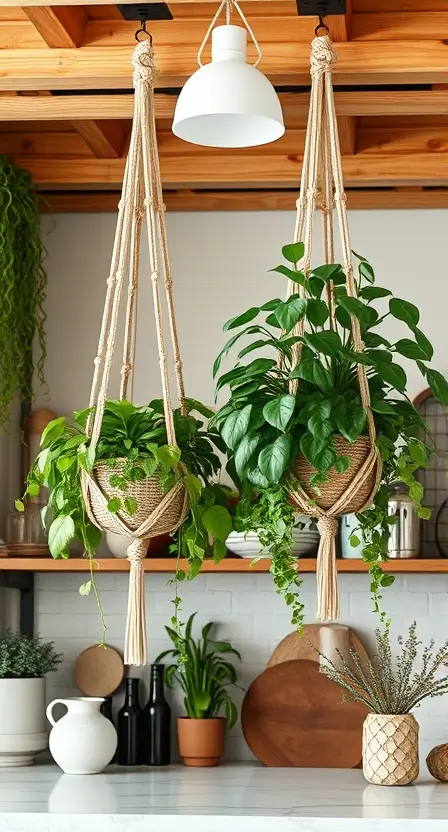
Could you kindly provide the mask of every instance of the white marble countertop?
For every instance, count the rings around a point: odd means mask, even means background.
[[[190,769],[179,766],[157,769],[126,769],[112,766],[99,776],[65,776],[54,764],[43,764],[32,767],[0,770],[0,832],[153,832],[281,832],[280,827],[288,832],[378,832],[430,832],[448,829],[448,784],[441,784],[426,775],[412,787],[378,787],[367,784],[360,770],[281,769],[241,763],[206,769]]]

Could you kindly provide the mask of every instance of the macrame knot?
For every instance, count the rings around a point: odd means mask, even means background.
[[[338,533],[339,527],[339,523],[337,518],[332,516],[324,515],[318,520],[317,525],[318,530],[322,538],[327,537],[336,537]]]
[[[157,74],[155,65],[154,50],[149,40],[139,42],[134,50],[132,61],[134,69],[134,87],[140,82],[153,85]]]
[[[328,35],[316,37],[312,42],[310,65],[311,76],[315,76],[330,71],[332,67],[337,61],[337,54],[333,51],[331,42]]]
[[[128,546],[127,553],[127,557],[131,564],[134,562],[138,563],[146,556],[148,547],[148,541],[145,539],[137,538]]]

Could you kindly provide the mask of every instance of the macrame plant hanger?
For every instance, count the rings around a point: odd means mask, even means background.
[[[169,260],[155,122],[154,85],[156,73],[152,40],[150,36],[135,46],[132,62],[134,69],[134,113],[129,149],[126,163],[111,264],[90,398],[91,413],[86,427],[92,457],[99,441],[117,336],[119,310],[127,270],[128,274],[124,340],[122,356],[120,400],[126,399],[133,372],[142,224],[146,220],[148,238],[150,275],[154,308],[167,443],[174,446],[176,441],[165,339],[160,283],[163,277],[179,404],[184,413],[184,387],[172,292],[172,280]],[[125,460],[116,460],[113,467],[103,462],[96,463],[92,472],[83,471],[83,496],[89,518],[98,528],[134,538],[127,551],[130,565],[128,607],[125,640],[124,662],[129,665],[144,665],[147,658],[143,559],[146,555],[149,541],[154,536],[175,531],[184,520],[188,509],[186,492],[181,477],[165,495],[156,476],[129,484],[125,494],[110,484],[111,475],[124,473]],[[107,510],[110,498],[133,496],[137,503],[137,511],[131,515],[123,509],[115,514]]]
[[[345,288],[349,297],[357,298],[357,289],[353,272],[342,167],[332,81],[332,68],[337,59],[326,27],[321,20],[311,47],[311,96],[294,239],[305,243],[304,258],[296,267],[308,275],[311,267],[315,210],[319,208],[323,216],[324,246],[325,264],[334,263],[334,243],[333,210],[336,209],[342,248],[342,264],[346,279]],[[293,472],[296,478],[288,487],[291,499],[299,512],[316,518],[320,536],[317,564],[317,619],[324,621],[338,620],[340,610],[336,563],[336,538],[338,531],[338,517],[345,513],[359,512],[371,503],[381,480],[381,459],[376,443],[375,425],[370,408],[370,397],[365,364],[358,363],[358,376],[361,400],[367,415],[368,437],[361,437],[345,452],[352,464],[345,474],[329,473],[329,479],[321,493],[325,492],[325,499],[321,501],[317,493],[305,485],[313,471],[307,462],[294,465]],[[364,350],[359,321],[351,314],[351,334],[353,350],[359,353]],[[331,329],[336,330],[333,282],[327,282],[327,297],[330,314],[329,323]],[[290,280],[288,284],[287,298],[297,292],[304,298],[309,297],[306,288]],[[294,364],[299,364],[303,347],[300,341],[293,348]],[[301,336],[305,333],[303,320],[296,325],[295,334]],[[298,379],[290,382],[291,392],[296,393],[299,383]]]

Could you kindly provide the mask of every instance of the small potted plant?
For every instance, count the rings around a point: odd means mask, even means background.
[[[225,728],[231,728],[237,720],[237,712],[236,707],[226,688],[235,685],[237,680],[237,673],[232,663],[226,658],[230,653],[241,659],[240,654],[227,641],[213,641],[209,636],[213,621],[203,627],[201,638],[196,642],[192,635],[192,627],[196,613],[189,617],[182,635],[169,627],[165,628],[174,645],[173,649],[165,651],[158,656],[156,664],[169,657],[174,661],[166,667],[165,675],[167,686],[172,687],[175,680],[180,686],[184,694],[185,717],[180,717],[177,721],[179,749],[186,766],[207,767],[219,765],[224,749]],[[224,710],[225,717],[221,715]]]
[[[48,745],[45,710],[46,704],[46,674],[55,670],[62,660],[62,655],[55,652],[53,642],[44,642],[39,636],[34,638],[29,636],[8,631],[0,637],[0,767],[32,765],[37,752],[44,750]]]
[[[419,774],[418,724],[412,712],[425,699],[443,695],[448,692],[448,675],[440,676],[439,671],[448,663],[448,640],[434,653],[434,641],[420,651],[421,644],[416,635],[416,622],[411,625],[406,641],[399,637],[400,654],[394,659],[390,642],[390,632],[388,628],[376,629],[376,654],[367,662],[354,650],[350,650],[350,661],[345,660],[340,652],[338,664],[322,655],[321,672],[341,686],[350,699],[364,704],[371,712],[365,719],[363,733],[363,772],[368,781],[377,785],[406,785],[413,782]]]
[[[350,294],[346,275],[340,264],[328,264],[303,271],[304,244],[299,242],[283,247],[284,262],[272,271],[286,278],[296,291],[284,301],[276,297],[244,311],[226,322],[224,329],[230,336],[213,365],[217,392],[228,387],[228,398],[212,420],[222,435],[228,452],[228,470],[240,491],[237,515],[237,529],[259,532],[261,547],[269,550],[275,584],[291,609],[293,623],[300,626],[304,616],[299,594],[301,581],[298,564],[291,554],[295,510],[324,519],[318,528],[334,548],[338,514],[356,513],[364,541],[363,557],[369,565],[373,598],[378,609],[381,588],[393,582],[393,576],[382,573],[381,562],[387,559],[389,526],[387,486],[393,481],[404,481],[421,518],[428,518],[430,511],[422,505],[423,489],[416,476],[417,469],[427,466],[431,450],[424,440],[426,426],[407,395],[407,375],[399,362],[402,357],[414,362],[438,400],[448,404],[448,383],[444,377],[430,366],[434,348],[419,327],[419,309],[408,301],[394,297],[389,289],[376,285],[374,270],[365,258],[358,254],[357,297]],[[386,320],[394,321],[396,332],[392,341],[381,334],[381,324]],[[219,377],[222,360],[233,350],[238,350],[236,361]],[[261,350],[263,356],[251,358]]]

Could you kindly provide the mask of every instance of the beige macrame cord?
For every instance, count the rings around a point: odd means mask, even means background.
[[[357,291],[353,271],[337,124],[332,81],[332,67],[336,60],[330,38],[325,35],[314,38],[312,43],[310,60],[312,81],[310,105],[301,180],[300,195],[297,201],[297,213],[294,240],[304,242],[304,259],[295,266],[308,275],[311,265],[315,208],[322,210],[323,218],[325,263],[334,262],[333,206],[336,210],[341,240],[347,295],[356,299]],[[331,508],[323,510],[311,499],[298,482],[288,488],[295,506],[305,514],[315,517],[321,537],[317,563],[317,619],[324,621],[337,620],[340,610],[336,563],[336,538],[338,531],[338,516],[350,510],[358,493],[367,495],[359,511],[369,506],[381,480],[381,459],[376,444],[375,426],[370,407],[370,397],[365,365],[358,363],[358,374],[361,402],[366,412],[370,445],[367,457],[342,495],[337,497]],[[351,315],[351,331],[354,351],[361,353],[364,349],[358,319]],[[335,329],[333,285],[330,280],[326,288],[330,311],[330,326]],[[291,280],[288,284],[287,297],[299,291],[301,297],[307,297],[306,289]],[[303,344],[299,342],[292,347],[294,363],[299,363]],[[304,324],[302,319],[296,326],[294,334],[303,336]],[[291,393],[298,390],[298,380],[291,380],[290,385]]]
[[[170,445],[176,444],[160,290],[160,274],[163,273],[178,399],[182,412],[185,412],[183,376],[173,303],[171,269],[169,260],[157,144],[154,97],[154,84],[156,73],[153,47],[148,39],[137,44],[133,54],[134,80],[134,116],[119,208],[113,252],[90,397],[90,405],[93,409],[88,419],[86,431],[90,439],[90,447],[95,451],[100,435],[118,330],[119,312],[126,271],[129,271],[121,374],[120,399],[126,398],[135,358],[138,289],[142,224],[145,219],[148,233],[149,259],[167,440]],[[186,493],[181,479],[164,495],[155,477],[131,485],[139,507],[134,517],[121,510],[116,515],[109,512],[107,506],[113,490],[109,485],[110,474],[124,470],[125,460],[117,460],[113,469],[101,462],[96,464],[92,473],[82,472],[83,495],[89,519],[101,529],[133,537],[127,553],[130,564],[129,589],[124,658],[127,665],[146,665],[147,657],[143,560],[151,537],[167,532],[172,533],[181,525],[188,509]]]

